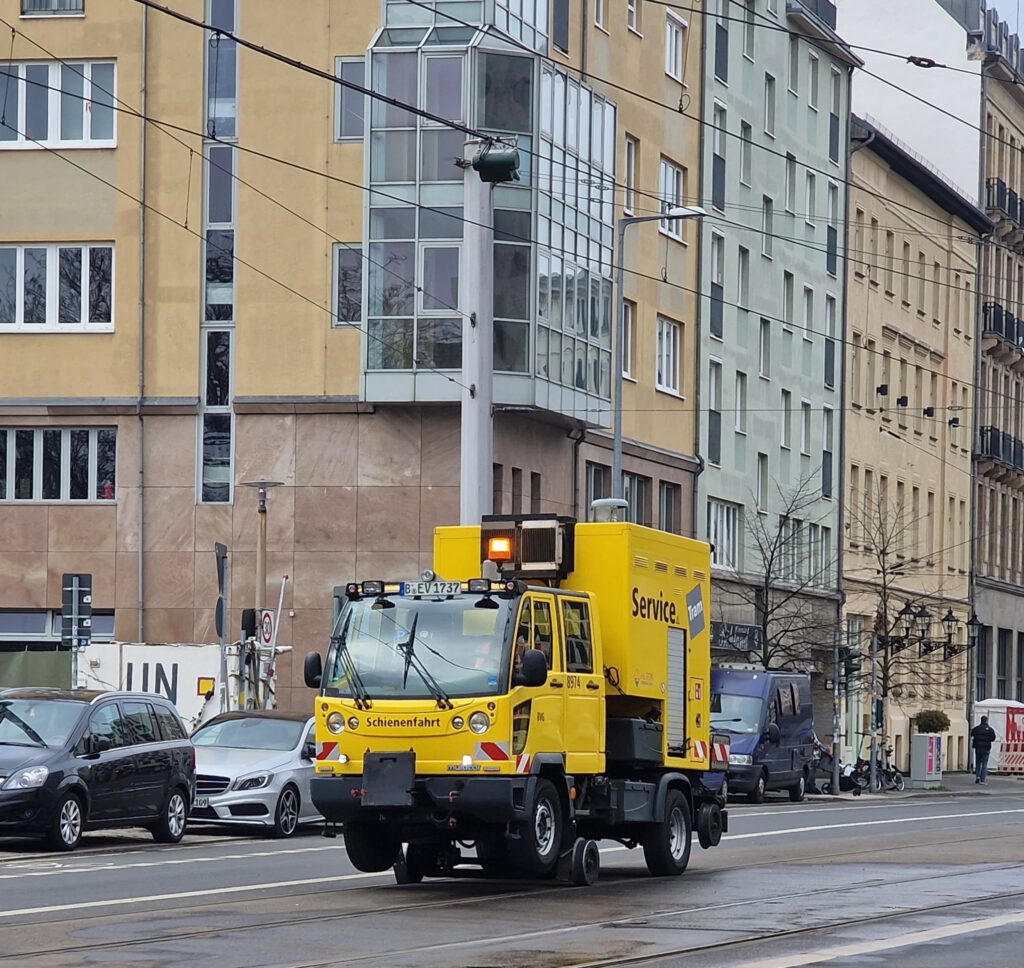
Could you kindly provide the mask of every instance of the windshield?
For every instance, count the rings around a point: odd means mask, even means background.
[[[740,734],[761,733],[762,700],[758,697],[744,696],[717,693],[712,696],[711,717],[711,726],[722,731]]]
[[[195,745],[226,748],[285,751],[296,748],[305,726],[304,722],[257,717],[212,721],[193,733],[192,740]]]
[[[82,703],[47,699],[0,699],[0,745],[44,747],[60,747],[67,741],[82,712]]]
[[[343,616],[338,643],[330,646],[323,683],[328,695],[352,696],[352,686],[346,655],[350,656],[367,698],[426,699],[436,698],[427,680],[431,679],[447,696],[496,695],[501,687],[502,672],[508,668],[509,658],[504,649],[511,602],[504,599],[462,596],[444,600],[386,599],[387,605],[369,600],[351,602]],[[411,640],[413,655],[411,662],[408,646]],[[427,673],[425,679],[417,665]]]

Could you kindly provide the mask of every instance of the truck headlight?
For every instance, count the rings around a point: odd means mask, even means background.
[[[3,784],[3,789],[32,789],[41,787],[48,777],[49,769],[45,766],[37,766],[12,773]]]
[[[752,755],[735,754],[730,752],[729,757],[729,765],[749,766],[752,765]]]
[[[233,784],[233,790],[240,791],[260,789],[267,786],[273,778],[273,773],[264,772],[237,778]]]
[[[477,734],[483,734],[488,730],[491,724],[489,717],[484,712],[476,711],[469,718],[469,726],[471,731]]]
[[[326,725],[329,732],[336,735],[344,731],[345,724],[343,716],[337,712],[331,712],[326,719]]]

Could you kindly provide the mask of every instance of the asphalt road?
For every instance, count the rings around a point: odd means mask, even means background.
[[[559,968],[637,964],[710,968],[783,968],[821,963],[836,968],[971,968],[1020,968],[1024,908],[1024,789],[887,801],[772,803],[731,809],[731,832],[715,851],[694,850],[689,871],[679,879],[650,879],[640,852],[603,844],[601,881],[589,890],[551,883],[452,879],[399,888],[390,875],[361,875],[347,861],[343,842],[308,833],[286,842],[192,833],[177,847],[161,847],[138,835],[87,835],[84,849],[72,855],[40,854],[36,845],[0,841],[0,968],[51,968],[130,965],[151,968],[325,968],[330,965],[491,968]]]

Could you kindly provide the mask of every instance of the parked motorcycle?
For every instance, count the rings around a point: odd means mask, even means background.
[[[869,781],[867,772],[863,769],[864,764],[869,766],[868,762],[859,758],[855,764],[839,762],[839,793],[852,792],[854,796],[858,796],[868,788]],[[835,791],[831,779],[821,785],[822,793],[831,794]]]

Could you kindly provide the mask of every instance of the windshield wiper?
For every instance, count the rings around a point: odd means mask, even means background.
[[[397,648],[403,654],[405,662],[403,673],[403,690],[406,686],[410,667],[415,668],[418,674],[430,692],[440,709],[453,709],[454,705],[446,693],[416,653],[414,649],[414,641],[419,614],[417,612],[413,619],[408,638],[405,642],[398,644]]]
[[[372,701],[345,641],[345,631],[332,637],[332,646],[337,649],[337,654],[343,661],[346,674],[350,682],[357,709],[367,710],[372,708]],[[341,617],[340,615],[335,627],[340,623]]]
[[[40,747],[46,747],[47,745],[40,735],[19,717],[11,711],[9,707],[5,707],[0,712],[0,720],[6,719],[18,727],[31,739]],[[12,745],[29,745],[27,744],[9,744]]]

